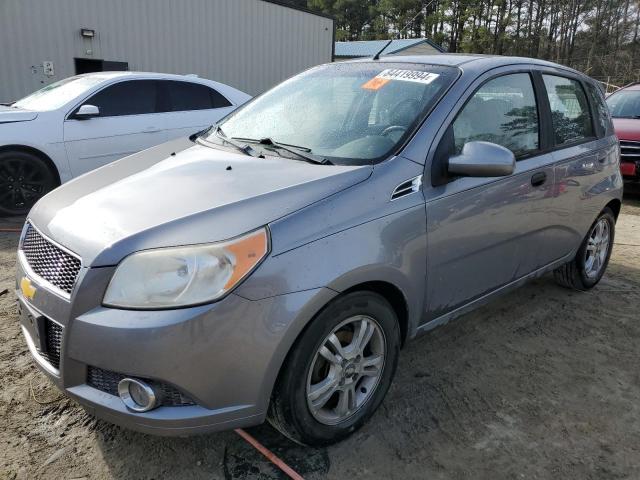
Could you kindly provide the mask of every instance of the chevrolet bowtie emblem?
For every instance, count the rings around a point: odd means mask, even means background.
[[[31,300],[33,299],[36,293],[36,289],[32,284],[32,283],[27,277],[23,277],[20,283],[20,287],[22,292],[25,297]]]

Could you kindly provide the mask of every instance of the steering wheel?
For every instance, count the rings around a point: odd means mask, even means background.
[[[388,127],[387,127],[382,131],[380,135],[382,136],[386,136],[393,132],[400,131],[403,133],[407,130],[407,126],[396,125],[392,125]]]
[[[382,136],[386,136],[393,132],[401,132],[402,134],[408,130],[406,125],[410,124],[419,110],[419,102],[415,99],[409,98],[400,102],[391,109],[390,116],[392,125],[384,129],[381,134]]]

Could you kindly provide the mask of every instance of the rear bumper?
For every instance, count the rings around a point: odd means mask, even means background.
[[[83,298],[83,289],[95,296],[95,285],[90,288],[81,285],[89,277],[100,284],[96,277],[86,274],[69,300],[68,317],[61,314],[66,310],[59,307],[59,298],[33,280],[37,290],[33,299],[26,299],[20,289],[16,288],[21,314],[21,327],[30,351],[39,367],[61,390],[84,406],[89,412],[112,423],[143,432],[161,435],[187,435],[255,425],[264,421],[272,388],[286,353],[309,314],[305,307],[311,303],[328,301],[336,293],[324,288],[252,301],[233,294],[218,303],[190,308],[159,311],[135,311],[104,308],[93,298],[94,306],[78,314],[75,307],[91,303],[88,298]],[[93,387],[86,379],[89,365],[129,376],[163,382],[175,387],[191,399],[196,405],[162,406],[148,412],[138,413],[128,410],[119,397]],[[38,350],[42,345],[37,319],[51,319],[62,327],[59,369],[53,366],[46,355],[41,355]],[[29,275],[19,262],[17,282]]]

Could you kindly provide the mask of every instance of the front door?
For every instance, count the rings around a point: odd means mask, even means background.
[[[64,126],[64,140],[72,174],[76,176],[126,156],[165,142],[167,138],[163,115],[157,112],[157,82],[152,80],[129,80],[108,86],[83,102],[85,104],[97,106],[101,112],[98,117],[82,120],[73,118],[73,113],[66,119]]]
[[[531,73],[525,71],[503,75],[489,80],[479,87],[456,116],[442,142],[449,142],[451,147],[443,149],[454,155],[460,152],[465,143],[471,141],[487,141],[507,147],[514,152],[517,160],[515,173],[506,177],[486,178],[447,178],[433,188],[425,189],[427,216],[427,290],[428,320],[436,319],[515,281],[550,262],[551,258],[546,251],[546,236],[549,223],[548,212],[554,201],[554,172],[552,155],[541,151],[538,111]]]

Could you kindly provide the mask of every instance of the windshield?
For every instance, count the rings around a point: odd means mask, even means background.
[[[99,76],[91,76],[87,77],[72,77],[56,82],[45,87],[14,103],[13,106],[19,108],[28,110],[43,111],[54,110],[61,107],[87,91],[97,84],[102,83],[105,79]]]
[[[272,142],[302,149],[311,156],[339,164],[361,165],[374,163],[383,159],[409,136],[457,75],[456,68],[419,64],[368,62],[324,65],[302,73],[277,86],[235,112],[219,125],[227,138],[258,141],[268,139],[268,144]],[[286,155],[281,148],[277,154]],[[214,140],[215,134],[210,134],[209,139]]]
[[[609,96],[606,100],[609,109],[613,118],[640,118],[640,90],[623,90]]]

